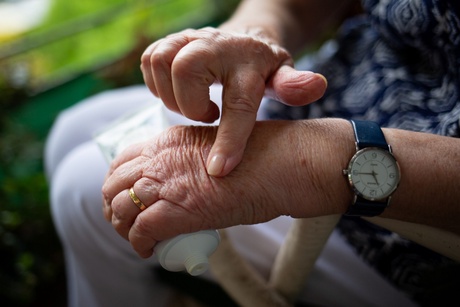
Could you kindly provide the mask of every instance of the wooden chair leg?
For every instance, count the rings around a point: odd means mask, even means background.
[[[340,214],[321,217],[295,220],[288,233],[278,253],[268,281],[264,280],[239,254],[233,247],[231,242],[227,235],[225,230],[221,230],[221,243],[218,249],[210,258],[211,269],[218,282],[237,303],[242,306],[290,306],[294,305],[307,278],[330,235],[340,219]],[[460,236],[441,230],[427,226],[377,217],[364,219],[397,233],[406,238],[433,250],[456,261],[460,261]]]
[[[294,303],[298,297],[301,290],[319,255],[332,232],[340,219],[340,215],[332,215],[313,218],[297,219],[291,227],[276,258],[271,274],[269,283],[273,288],[290,302]]]
[[[268,306],[290,306],[286,300],[275,291],[269,287],[266,281],[255,269],[246,262],[234,248],[225,230],[220,230],[221,242],[217,250],[210,256],[210,269],[220,285],[240,306]]]
[[[288,233],[278,253],[269,281],[264,280],[239,254],[233,247],[225,231],[221,230],[221,242],[218,249],[210,258],[211,269],[219,283],[235,301],[242,306],[293,306],[316,260],[341,216],[339,215],[295,220]]]

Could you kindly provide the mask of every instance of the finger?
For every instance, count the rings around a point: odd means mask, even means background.
[[[111,220],[112,225],[117,232],[124,238],[128,241],[128,236],[129,230],[133,224],[137,216],[141,212],[140,210],[133,201],[129,194],[129,190],[125,189],[114,197],[111,206],[113,212]]]
[[[152,223],[148,221],[147,211],[145,213],[137,216],[133,225],[130,229],[128,235],[128,239],[132,246],[134,250],[138,253],[140,257],[145,258],[152,256],[153,252],[153,248],[159,240],[155,238],[152,234],[154,231],[154,227]]]
[[[150,60],[157,44],[158,44],[162,41],[160,40],[158,41],[153,43],[147,47],[141,56],[141,63],[140,67],[143,77],[144,82],[149,89],[155,96],[159,97],[159,95],[154,82],[152,68],[151,70]]]
[[[172,82],[172,66],[178,52],[189,43],[189,38],[182,36],[176,36],[173,38],[162,40],[162,43],[157,45],[150,58],[150,67],[156,89],[160,97],[167,108],[175,112],[180,112],[181,111],[177,104]]]
[[[121,165],[113,171],[111,175],[108,176],[104,183],[102,187],[102,192],[104,199],[107,204],[112,204],[114,197],[122,191],[130,188],[142,177],[145,158],[143,157],[138,157]]]
[[[163,199],[158,201],[136,217],[135,221],[129,232],[128,238],[133,248],[141,257],[146,258],[152,256],[153,249],[157,242],[168,239],[183,233],[189,233],[200,230],[210,228],[210,225],[204,225],[201,217],[192,214],[180,206]]]
[[[255,123],[258,109],[265,90],[265,81],[263,77],[252,70],[245,73],[243,71],[229,80],[229,84],[224,88],[223,97],[223,111],[215,142],[213,145],[207,161],[207,170],[209,175],[218,177],[227,175],[241,161],[248,138],[251,133]]]
[[[160,188],[159,183],[148,178],[143,177],[134,183],[134,184],[130,189],[126,189],[115,196],[112,202],[111,207],[113,213],[111,219],[112,224],[119,234],[128,240],[128,233],[137,215],[148,209],[152,204],[158,200],[158,192]]]
[[[179,51],[172,65],[172,85],[177,104],[182,114],[190,119],[207,123],[211,123],[218,119],[220,115],[220,111],[217,105],[210,100],[209,88],[217,79],[217,71],[220,65],[215,61],[216,57],[212,49],[203,40],[197,40],[190,43]]]
[[[103,196],[103,209],[104,219],[105,217],[106,221],[111,222],[112,218],[112,209],[111,205],[108,201],[107,202]]]
[[[105,176],[104,184],[116,168],[121,165],[139,156],[143,148],[142,144],[136,144],[131,146],[124,151],[113,160],[110,166],[109,170]],[[103,213],[105,218],[109,223],[112,219],[112,215],[111,198],[110,200],[105,196],[104,191],[105,187],[102,188],[103,202]]]
[[[159,200],[159,192],[163,185],[161,182],[146,177],[142,177],[142,178],[135,182],[135,183],[132,187],[134,192],[137,197],[145,206],[147,208]]]
[[[288,105],[297,106],[305,105],[315,101],[322,97],[327,87],[327,81],[325,77],[320,74],[308,71],[298,71],[287,65],[285,65],[280,67],[269,81],[268,86],[267,95]]]
[[[158,183],[148,178],[141,178],[140,180],[136,181],[134,185],[129,189],[124,190],[113,198],[112,205],[111,205],[113,213],[111,223],[120,235],[127,239],[129,230],[133,224],[138,214],[140,214],[149,208],[152,204],[158,200],[158,192],[160,187]]]
[[[203,31],[196,31],[188,29],[178,33],[169,35],[165,38],[160,40],[149,46],[143,54],[141,58],[142,63],[141,67],[144,77],[144,81],[150,90],[155,94],[162,99],[167,108],[180,114],[180,110],[177,105],[173,88],[171,75],[172,64],[178,52],[188,44],[193,41],[199,39],[203,35]]]
[[[166,200],[161,200],[151,206],[149,211],[145,211],[144,214],[137,216],[132,227],[129,229],[128,238],[134,250],[143,258],[149,258],[153,253],[153,248],[159,240],[167,238],[161,235],[162,227],[161,221],[164,221],[166,209],[167,210],[172,207]],[[155,221],[159,221],[161,222],[155,225]],[[173,226],[171,225],[166,225],[166,228]]]

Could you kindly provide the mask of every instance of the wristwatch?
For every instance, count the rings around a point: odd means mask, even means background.
[[[373,216],[380,215],[390,203],[392,193],[395,191],[400,181],[400,169],[398,164],[392,153],[392,148],[386,141],[383,133],[380,127],[376,122],[366,121],[350,120],[352,125],[355,137],[356,152],[348,164],[348,168],[343,170],[343,174],[346,176],[351,187],[355,194],[353,202],[345,214],[353,216]]]

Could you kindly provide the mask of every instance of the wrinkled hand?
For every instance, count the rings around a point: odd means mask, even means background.
[[[181,234],[207,229],[218,229],[241,224],[252,224],[267,221],[281,215],[299,215],[295,208],[299,203],[303,209],[306,198],[314,204],[308,214],[320,215],[318,203],[324,203],[316,197],[318,185],[305,184],[310,180],[304,177],[310,173],[303,168],[299,167],[297,150],[292,145],[300,136],[296,133],[299,123],[288,121],[258,122],[248,142],[248,149],[245,153],[242,161],[232,173],[224,177],[214,177],[207,174],[205,162],[217,133],[217,127],[172,127],[155,139],[130,147],[114,160],[103,187],[105,218],[111,222],[118,233],[129,241],[140,256],[147,257],[151,255],[155,244],[159,241]],[[135,206],[129,195],[128,191],[132,186],[139,199],[148,207],[143,212]]]
[[[147,48],[142,56],[141,65],[145,83],[153,94],[161,98],[168,108],[193,120],[211,123],[220,117],[219,107],[209,99],[209,86],[216,82],[222,83],[224,89],[223,94],[222,116],[216,139],[206,163],[208,174],[215,176],[225,176],[240,162],[249,136],[253,128],[260,102],[264,94],[290,105],[304,105],[320,98],[325,91],[326,82],[323,76],[310,72],[300,72],[292,68],[293,61],[289,53],[284,49],[257,36],[227,32],[212,28],[206,28],[198,30],[187,30],[171,35],[154,43]]]

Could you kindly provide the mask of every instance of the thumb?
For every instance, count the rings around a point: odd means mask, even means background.
[[[276,71],[269,81],[266,91],[267,96],[291,106],[300,106],[308,104],[317,100],[322,97],[327,87],[327,80],[323,75],[309,71],[299,71],[290,66],[283,65]]]

